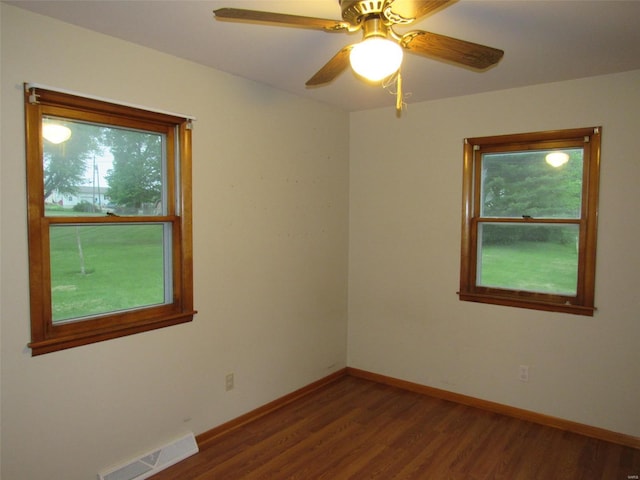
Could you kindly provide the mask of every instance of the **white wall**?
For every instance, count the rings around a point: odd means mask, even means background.
[[[640,296],[636,288],[640,263],[638,207],[640,200],[640,161],[636,151],[640,120],[640,71],[413,104],[400,120],[389,109],[362,112],[351,115],[350,206],[349,365],[374,372],[640,437],[640,320]],[[464,137],[603,125],[595,317],[551,313],[459,301],[456,294],[459,285],[462,153]],[[518,365],[530,365],[530,382],[518,382]]]
[[[346,366],[348,214],[348,139],[349,117],[347,113],[109,37],[104,36],[2,4],[2,84],[1,216],[2,440],[2,479],[7,480],[90,479],[100,470],[169,441],[188,430],[198,434]],[[28,81],[196,116],[193,144],[193,186],[195,305],[199,312],[192,323],[36,357],[26,348],[29,334],[25,169],[22,83]],[[227,372],[235,372],[235,390],[224,392],[224,377]]]

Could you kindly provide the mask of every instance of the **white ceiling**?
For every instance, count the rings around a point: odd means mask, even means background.
[[[360,34],[333,33],[289,27],[216,21],[211,11],[223,7],[244,8],[333,19],[341,19],[338,0],[303,0],[291,1],[198,0],[149,1],[145,0],[40,1],[20,0],[7,3],[164,52],[352,111],[395,105],[395,99],[383,88],[363,83],[348,70],[327,86],[307,88],[304,83],[343,46],[359,41]],[[504,50],[505,55],[498,65],[484,72],[473,71],[442,62],[410,54],[405,55],[403,70],[404,88],[409,106],[414,102],[624,71],[640,68],[640,1],[586,0],[462,0],[399,31],[419,29],[463,39]]]

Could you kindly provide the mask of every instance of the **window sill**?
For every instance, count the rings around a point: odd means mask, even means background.
[[[106,329],[102,331],[89,331],[85,333],[65,336],[59,336],[32,342],[27,345],[32,351],[32,356],[40,355],[66,349],[121,337],[171,326],[192,321],[193,317],[197,312],[195,311],[190,311],[156,319],[123,325],[123,327]]]
[[[567,313],[586,316],[593,316],[596,308],[579,305],[574,305],[566,303],[555,303],[535,300],[527,298],[527,299],[496,295],[492,294],[470,293],[458,292],[460,301],[467,301],[492,304],[537,310]]]

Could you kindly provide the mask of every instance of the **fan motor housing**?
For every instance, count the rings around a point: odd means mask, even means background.
[[[383,8],[387,0],[339,0],[342,12],[342,18],[353,25],[357,25],[361,23],[363,19],[372,14],[380,14],[383,12]]]

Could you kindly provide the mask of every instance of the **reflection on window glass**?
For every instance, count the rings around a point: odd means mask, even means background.
[[[578,260],[578,225],[538,225],[485,223],[481,225],[478,246],[477,285],[482,286],[533,292],[569,295],[575,295],[577,288]]]
[[[100,216],[110,213],[121,215],[164,215],[164,173],[162,168],[165,152],[164,135],[47,117],[43,120],[43,159],[45,214],[49,216]]]
[[[165,273],[169,279],[172,272],[165,272],[166,258],[170,253],[170,230],[163,224],[93,225],[58,225],[50,227],[50,246],[52,313],[54,323],[83,318],[113,312],[172,302],[171,285],[165,285]]]

